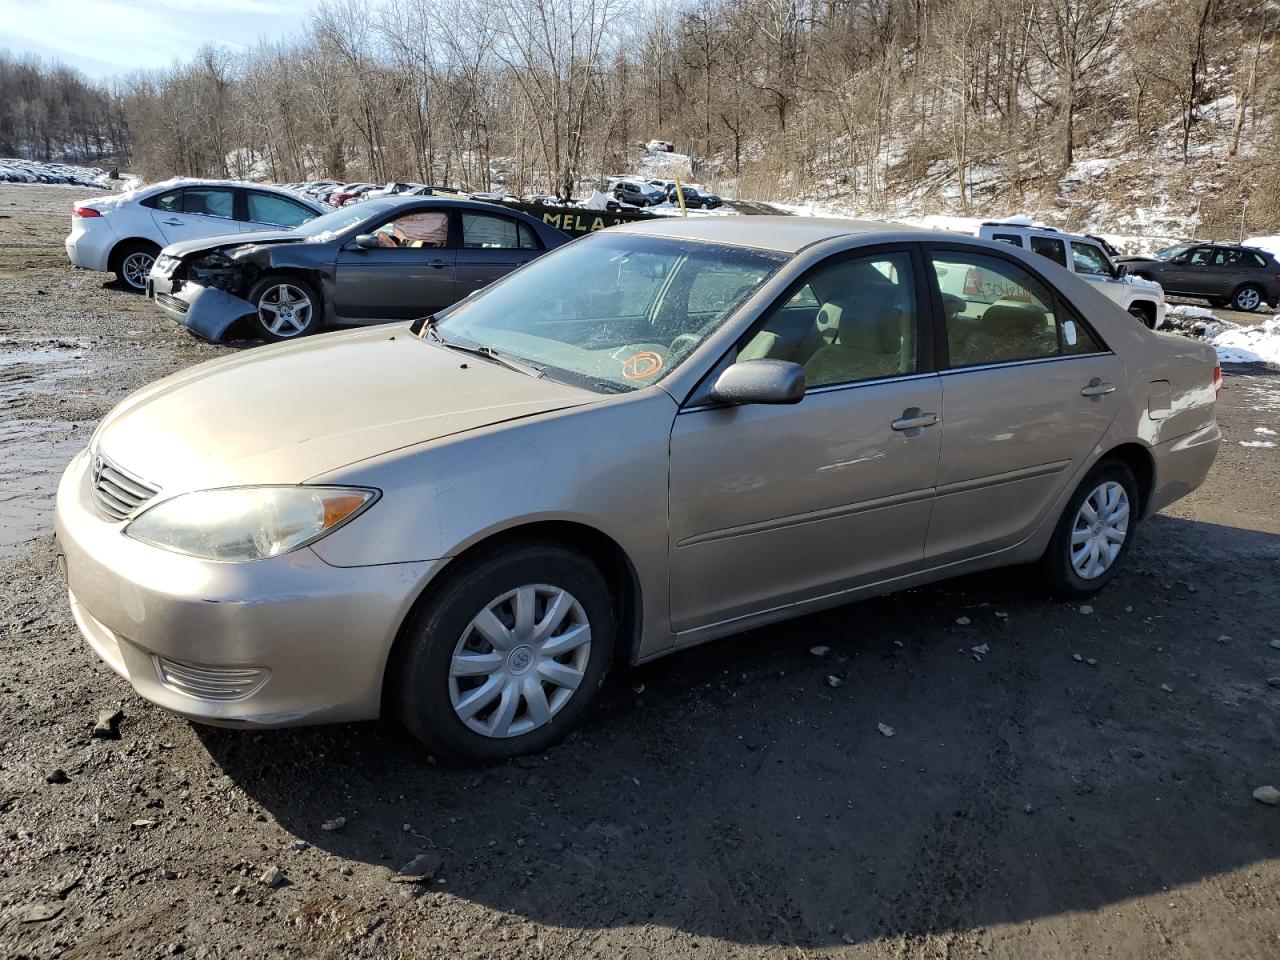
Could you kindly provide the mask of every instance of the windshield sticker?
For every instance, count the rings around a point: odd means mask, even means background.
[[[658,353],[651,351],[643,351],[628,358],[623,362],[621,372],[623,377],[629,380],[643,380],[651,378],[661,371],[664,365],[663,359]]]

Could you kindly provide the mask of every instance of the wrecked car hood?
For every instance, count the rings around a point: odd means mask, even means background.
[[[162,250],[162,254],[180,258],[193,253],[227,247],[280,242],[301,242],[306,238],[290,230],[281,230],[277,231],[263,230],[264,231],[239,232],[181,241],[168,245]]]
[[[108,415],[95,435],[95,451],[167,494],[229,485],[301,482],[334,469],[397,449],[506,421],[599,401],[602,396],[580,388],[541,379],[414,337],[403,324],[310,337],[298,342],[243,351],[234,356],[205,363],[153,383],[127,398]]]

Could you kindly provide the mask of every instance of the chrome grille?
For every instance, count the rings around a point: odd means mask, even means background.
[[[114,520],[126,520],[158,493],[158,489],[115,465],[98,453],[92,459],[92,495],[95,503],[102,512]]]
[[[266,668],[242,667],[208,667],[176,662],[153,654],[153,659],[161,682],[179,692],[198,699],[232,700],[244,698],[256,691],[267,679],[269,672]]]

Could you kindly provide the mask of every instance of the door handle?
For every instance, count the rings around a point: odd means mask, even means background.
[[[1107,394],[1113,393],[1116,389],[1114,385],[1109,383],[1104,382],[1099,378],[1093,378],[1086,386],[1081,389],[1081,395],[1096,400]]]
[[[162,221],[163,224],[174,226],[183,225],[185,221],[175,218],[170,218]]]
[[[890,425],[893,430],[907,433],[911,436],[917,435],[925,427],[936,425],[940,419],[935,412],[922,412],[917,408],[912,408],[905,411],[903,417],[895,420]]]
[[[442,268],[448,265],[448,261],[437,258],[428,261],[428,265],[438,269]]]

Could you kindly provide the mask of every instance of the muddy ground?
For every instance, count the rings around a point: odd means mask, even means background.
[[[1251,799],[1255,786],[1280,783],[1280,676],[1280,496],[1280,447],[1242,447],[1280,428],[1280,375],[1260,369],[1230,371],[1218,408],[1227,440],[1207,486],[1144,525],[1125,572],[1086,609],[1047,599],[1019,570],[980,576],[859,604],[736,637],[613,678],[584,729],[546,755],[483,771],[437,767],[396,728],[380,724],[255,733],[197,728],[141,701],[84,646],[70,620],[47,526],[57,472],[113,403],[147,381],[226,350],[200,344],[104,276],[70,270],[61,247],[69,201],[84,189],[0,186],[0,878],[0,957],[506,957],[697,958],[795,956],[971,958],[1257,958],[1280,955],[1280,810]],[[428,854],[429,884],[394,883],[395,871],[418,854]],[[118,740],[90,737],[100,710],[123,709]]]

